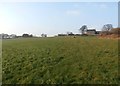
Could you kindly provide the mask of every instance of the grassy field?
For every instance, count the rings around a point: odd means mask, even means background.
[[[29,83],[36,84],[46,84],[44,83],[51,84],[102,84],[117,84],[118,82],[118,40],[114,39],[99,39],[95,37],[75,37],[77,38],[69,37],[56,37],[52,38],[35,38],[13,39],[3,40],[3,46],[2,53],[3,53],[2,58],[3,79],[3,84],[31,84]]]

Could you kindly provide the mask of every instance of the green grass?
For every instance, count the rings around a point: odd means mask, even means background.
[[[118,82],[118,40],[110,39],[99,39],[95,37],[75,37],[77,38],[69,37],[57,37],[53,38],[33,38],[17,39],[3,40],[3,47],[2,51],[3,55],[2,60],[3,80],[2,84],[31,84],[29,83],[36,84],[46,84],[44,83],[51,84],[102,84],[117,84]]]

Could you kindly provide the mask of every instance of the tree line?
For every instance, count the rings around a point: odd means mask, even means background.
[[[30,35],[28,34],[23,34],[22,37],[34,37],[31,33]],[[42,33],[41,36],[42,37],[47,37],[47,34]]]

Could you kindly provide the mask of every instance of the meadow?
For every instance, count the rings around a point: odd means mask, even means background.
[[[87,37],[75,37],[77,38],[71,37],[66,37],[36,38],[26,38],[8,39],[3,40],[2,45],[2,83],[5,84],[118,84],[119,79],[118,78],[118,40],[116,39],[100,39],[96,37],[89,37],[85,36]]]

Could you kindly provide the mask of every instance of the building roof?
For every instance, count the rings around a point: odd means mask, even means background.
[[[86,31],[97,31],[94,29],[89,29]]]

